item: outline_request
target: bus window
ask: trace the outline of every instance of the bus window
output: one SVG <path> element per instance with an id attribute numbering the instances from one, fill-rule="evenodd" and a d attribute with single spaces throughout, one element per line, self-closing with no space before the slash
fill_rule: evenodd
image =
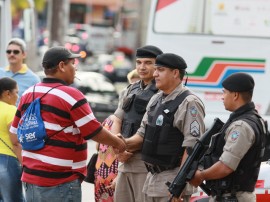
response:
<path id="1" fill-rule="evenodd" d="M 211 7 L 211 27 L 213 35 L 228 35 L 239 36 L 262 37 L 270 37 L 270 6 L 269 1 L 263 0 L 227 0 L 226 2 L 223 0 L 213 0 Z"/>
<path id="2" fill-rule="evenodd" d="M 190 0 L 186 0 L 176 1 L 158 0 L 155 13 L 154 31 L 158 33 L 194 33 L 201 32 L 201 28 L 202 20 L 201 16 L 203 11 L 202 6 L 197 6 L 204 1 Z M 169 13 L 173 13 L 173 18 L 167 14 Z M 189 11 L 192 10 L 192 12 Z"/>

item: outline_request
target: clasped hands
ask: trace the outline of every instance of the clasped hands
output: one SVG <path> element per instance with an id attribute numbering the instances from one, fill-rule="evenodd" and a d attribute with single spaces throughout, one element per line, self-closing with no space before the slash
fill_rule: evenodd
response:
<path id="1" fill-rule="evenodd" d="M 121 151 L 117 149 L 114 149 L 114 151 L 118 160 L 123 163 L 127 161 L 133 154 L 134 153 L 129 152 L 128 149 L 127 141 L 119 132 L 116 136 L 120 138 L 124 142 L 126 147 L 125 150 Z"/>

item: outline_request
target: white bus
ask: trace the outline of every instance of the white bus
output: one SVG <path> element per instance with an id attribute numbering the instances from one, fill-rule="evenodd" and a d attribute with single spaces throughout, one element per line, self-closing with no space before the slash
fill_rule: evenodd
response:
<path id="1" fill-rule="evenodd" d="M 256 84 L 253 99 L 256 105 L 257 110 L 270 122 L 270 91 L 267 86 L 270 85 L 270 0 L 152 0 L 147 35 L 147 44 L 155 45 L 161 48 L 165 52 L 170 52 L 178 54 L 184 58 L 188 65 L 188 81 L 187 86 L 191 88 L 203 101 L 206 107 L 206 126 L 210 126 L 216 116 L 225 121 L 230 113 L 225 110 L 221 99 L 222 87 L 221 83 L 225 77 L 234 72 L 243 72 L 250 73 L 255 80 Z"/>
<path id="2" fill-rule="evenodd" d="M 10 4 L 10 0 L 0 0 L 0 67 L 3 67 L 7 65 L 6 52 L 5 54 L 7 44 L 10 39 L 11 35 L 11 15 Z"/>

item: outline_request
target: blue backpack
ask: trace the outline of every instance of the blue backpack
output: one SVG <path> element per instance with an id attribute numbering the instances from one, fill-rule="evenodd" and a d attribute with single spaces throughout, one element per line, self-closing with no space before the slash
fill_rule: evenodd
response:
<path id="1" fill-rule="evenodd" d="M 43 120 L 41 116 L 40 107 L 40 100 L 50 91 L 55 88 L 60 86 L 61 85 L 52 88 L 47 92 L 39 98 L 34 99 L 34 93 L 35 87 L 34 85 L 33 94 L 33 100 L 24 113 L 19 122 L 17 132 L 18 139 L 21 145 L 23 150 L 38 150 L 44 147 L 46 140 L 51 137 L 55 135 L 65 129 L 67 127 L 60 129 L 62 130 L 58 131 L 49 137 L 47 136 L 45 126 Z"/>

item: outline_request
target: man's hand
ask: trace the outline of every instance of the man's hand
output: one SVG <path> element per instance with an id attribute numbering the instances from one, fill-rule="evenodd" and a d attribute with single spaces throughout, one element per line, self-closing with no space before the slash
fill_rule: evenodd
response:
<path id="1" fill-rule="evenodd" d="M 105 187 L 107 189 L 111 188 L 111 189 L 115 190 L 116 185 L 117 177 L 110 183 L 111 184 Z"/>
<path id="2" fill-rule="evenodd" d="M 117 154 L 117 156 L 116 156 L 119 161 L 123 163 L 127 161 L 128 161 L 128 160 L 133 154 L 133 153 L 126 151 L 125 151 L 122 153 Z"/>
<path id="3" fill-rule="evenodd" d="M 194 176 L 189 182 L 190 184 L 196 187 L 197 187 L 204 181 L 203 172 L 204 171 L 197 170 Z"/>
<path id="4" fill-rule="evenodd" d="M 119 133 L 115 135 L 117 136 L 117 137 L 121 139 L 126 143 L 126 141 L 124 137 L 123 137 L 121 133 Z"/>
<path id="5" fill-rule="evenodd" d="M 118 138 L 118 142 L 117 146 L 113 147 L 115 154 L 121 153 L 125 151 L 126 149 L 126 143 L 124 139 L 121 135 L 122 134 L 118 134 L 116 135 Z"/>
<path id="6" fill-rule="evenodd" d="M 181 197 L 178 198 L 174 197 L 173 197 L 171 202 L 183 202 L 183 198 Z"/>

